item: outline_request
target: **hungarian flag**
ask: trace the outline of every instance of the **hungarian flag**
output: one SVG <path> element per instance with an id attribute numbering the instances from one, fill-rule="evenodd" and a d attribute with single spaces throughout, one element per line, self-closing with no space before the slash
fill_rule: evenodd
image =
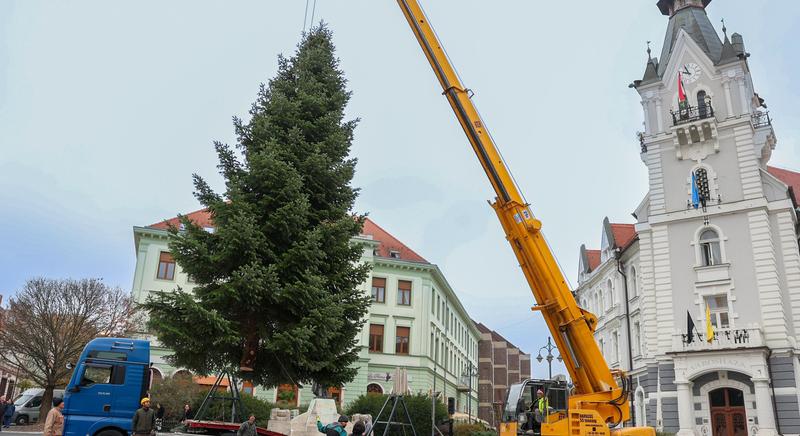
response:
<path id="1" fill-rule="evenodd" d="M 684 111 L 687 107 L 687 101 L 685 92 L 682 81 L 682 77 L 681 72 L 678 72 L 678 92 L 679 108 Z"/>

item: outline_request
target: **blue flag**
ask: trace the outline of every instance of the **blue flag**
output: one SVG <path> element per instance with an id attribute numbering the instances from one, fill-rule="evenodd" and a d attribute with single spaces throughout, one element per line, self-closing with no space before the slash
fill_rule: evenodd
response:
<path id="1" fill-rule="evenodd" d="M 692 188 L 691 192 L 692 198 L 692 205 L 696 210 L 699 206 L 699 194 L 696 181 L 696 177 L 693 171 L 692 176 Z"/>

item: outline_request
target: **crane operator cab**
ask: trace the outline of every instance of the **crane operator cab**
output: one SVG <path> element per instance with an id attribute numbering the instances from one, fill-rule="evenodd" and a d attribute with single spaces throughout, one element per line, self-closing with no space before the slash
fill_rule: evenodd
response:
<path id="1" fill-rule="evenodd" d="M 566 418 L 567 414 L 568 394 L 569 388 L 566 381 L 528 379 L 521 383 L 512 385 L 509 389 L 502 414 L 502 422 L 506 427 L 511 423 L 516 423 L 516 432 L 518 436 L 537 436 L 541 434 L 541 424 L 554 422 Z"/>

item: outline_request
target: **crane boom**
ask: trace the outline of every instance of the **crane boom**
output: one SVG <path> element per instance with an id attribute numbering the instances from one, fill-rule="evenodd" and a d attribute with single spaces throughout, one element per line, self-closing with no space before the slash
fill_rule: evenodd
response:
<path id="1" fill-rule="evenodd" d="M 630 416 L 627 391 L 619 386 L 614 376 L 620 376 L 608 367 L 593 337 L 596 317 L 578 306 L 567 284 L 562 272 L 541 231 L 541 222 L 535 218 L 522 196 L 476 108 L 471 99 L 470 91 L 464 87 L 421 7 L 417 0 L 397 0 L 399 5 L 442 87 L 443 91 L 497 195 L 493 206 L 537 303 L 532 309 L 540 311 L 551 332 L 575 387 L 575 394 L 570 397 L 570 423 L 557 428 L 558 434 L 566 434 L 569 428 L 575 429 L 583 425 L 571 422 L 578 419 L 580 413 L 592 415 L 596 412 L 602 423 L 627 421 Z M 645 429 L 641 434 L 654 434 L 653 429 Z M 626 429 L 625 434 L 636 433 Z"/>

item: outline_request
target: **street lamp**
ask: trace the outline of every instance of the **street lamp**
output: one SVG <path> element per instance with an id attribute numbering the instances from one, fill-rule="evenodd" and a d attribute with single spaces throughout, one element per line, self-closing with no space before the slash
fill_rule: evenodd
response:
<path id="1" fill-rule="evenodd" d="M 548 369 L 549 379 L 552 379 L 552 362 L 554 357 L 556 357 L 559 362 L 563 361 L 563 360 L 559 353 L 557 357 L 553 355 L 552 352 L 554 350 L 558 351 L 557 347 L 551 343 L 551 338 L 549 337 L 546 345 L 540 348 L 536 360 L 541 363 L 545 358 L 548 363 Z M 546 350 L 547 352 L 546 356 L 542 357 L 542 350 Z"/>
<path id="2" fill-rule="evenodd" d="M 468 380 L 467 408 L 468 410 L 469 423 L 472 423 L 471 418 L 471 401 L 472 381 L 473 377 L 475 377 L 479 375 L 477 368 L 474 368 L 470 360 L 467 365 L 462 372 L 462 379 L 467 376 Z"/>

